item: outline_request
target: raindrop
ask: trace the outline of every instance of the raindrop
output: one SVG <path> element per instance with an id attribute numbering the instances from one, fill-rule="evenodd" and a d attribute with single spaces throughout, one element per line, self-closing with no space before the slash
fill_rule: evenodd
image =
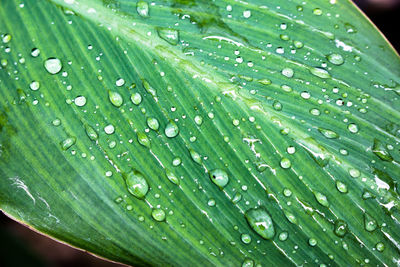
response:
<path id="1" fill-rule="evenodd" d="M 253 230 L 264 239 L 271 239 L 274 237 L 275 233 L 273 222 L 270 216 L 267 211 L 264 207 L 257 207 L 259 208 L 254 208 L 250 209 L 245 212 L 245 217 L 248 223 Z"/>
<path id="2" fill-rule="evenodd" d="M 137 198 L 141 199 L 145 197 L 149 189 L 149 187 L 147 181 L 141 172 L 138 171 L 134 169 L 132 171 L 127 174 L 124 174 L 125 178 L 126 185 L 129 192 L 130 193 Z"/>
<path id="3" fill-rule="evenodd" d="M 318 131 L 327 138 L 330 139 L 336 139 L 340 136 L 337 133 L 331 130 L 323 128 L 318 128 Z"/>
<path id="4" fill-rule="evenodd" d="M 31 56 L 34 57 L 38 57 L 40 54 L 40 50 L 37 48 L 33 48 L 31 51 Z"/>
<path id="5" fill-rule="evenodd" d="M 136 93 L 132 94 L 130 98 L 133 104 L 138 105 L 142 102 L 142 97 L 139 93 Z"/>
<path id="6" fill-rule="evenodd" d="M 77 96 L 74 101 L 75 105 L 79 107 L 81 107 L 85 105 L 86 103 L 86 97 L 84 96 Z"/>
<path id="7" fill-rule="evenodd" d="M 125 80 L 121 78 L 118 79 L 118 81 L 117 79 L 115 83 L 117 87 L 120 87 L 124 85 L 125 84 Z"/>
<path id="8" fill-rule="evenodd" d="M 352 133 L 357 133 L 358 131 L 359 130 L 357 125 L 353 123 L 350 123 L 347 128 L 348 128 L 348 130 Z"/>
<path id="9" fill-rule="evenodd" d="M 137 4 L 136 9 L 138 14 L 142 17 L 149 17 L 149 6 L 147 2 L 143 1 L 138 1 Z"/>
<path id="10" fill-rule="evenodd" d="M 381 141 L 375 138 L 374 141 L 373 147 L 372 148 L 372 152 L 382 160 L 385 161 L 393 161 L 393 157 L 391 155 L 387 150 Z"/>
<path id="11" fill-rule="evenodd" d="M 203 121 L 203 119 L 200 115 L 196 115 L 194 119 L 195 123 L 199 126 L 202 125 Z"/>
<path id="12" fill-rule="evenodd" d="M 117 92 L 109 90 L 108 93 L 110 102 L 116 107 L 120 107 L 123 103 L 123 99 L 121 95 Z"/>
<path id="13" fill-rule="evenodd" d="M 114 126 L 111 124 L 110 124 L 104 127 L 104 129 L 105 133 L 109 135 L 113 134 L 115 130 Z"/>
<path id="14" fill-rule="evenodd" d="M 168 179 L 173 183 L 177 185 L 179 185 L 180 184 L 180 180 L 179 179 L 173 172 L 168 169 L 166 169 L 165 172 Z"/>
<path id="15" fill-rule="evenodd" d="M 164 131 L 166 136 L 170 138 L 172 138 L 176 137 L 179 133 L 179 129 L 175 122 L 174 123 L 171 119 L 170 121 L 166 126 L 165 130 Z"/>
<path id="16" fill-rule="evenodd" d="M 328 54 L 327 58 L 329 62 L 335 65 L 342 65 L 344 63 L 344 59 L 343 59 L 342 55 L 334 53 L 329 55 Z"/>
<path id="17" fill-rule="evenodd" d="M 151 143 L 150 140 L 146 134 L 142 132 L 137 132 L 137 139 L 139 143 L 140 144 L 145 147 L 150 148 Z"/>
<path id="18" fill-rule="evenodd" d="M 242 234 L 241 237 L 242 242 L 246 244 L 247 244 L 251 243 L 252 239 L 250 235 L 248 234 Z"/>
<path id="19" fill-rule="evenodd" d="M 229 180 L 228 174 L 223 170 L 221 169 L 214 169 L 209 172 L 209 174 L 211 181 L 215 184 L 221 189 L 222 189 L 228 184 Z"/>
<path id="20" fill-rule="evenodd" d="M 375 219 L 370 215 L 368 213 L 364 213 L 364 224 L 365 230 L 369 232 L 373 232 L 377 227 L 377 223 Z"/>
<path id="21" fill-rule="evenodd" d="M 331 77 L 328 71 L 324 69 L 320 68 L 309 68 L 310 73 L 320 78 L 325 79 L 331 78 Z"/>
<path id="22" fill-rule="evenodd" d="M 60 72 L 62 68 L 62 64 L 60 60 L 57 58 L 49 58 L 44 62 L 44 66 L 47 71 L 51 74 L 56 74 Z"/>
<path id="23" fill-rule="evenodd" d="M 176 167 L 177 166 L 178 166 L 182 163 L 182 159 L 179 157 L 175 157 L 172 161 L 172 165 Z"/>
<path id="24" fill-rule="evenodd" d="M 287 158 L 282 158 L 280 162 L 280 166 L 284 169 L 287 169 L 291 167 L 291 161 Z"/>
<path id="25" fill-rule="evenodd" d="M 288 235 L 288 232 L 284 231 L 280 233 L 279 236 L 279 240 L 282 241 L 286 241 L 288 237 L 289 233 Z"/>
<path id="26" fill-rule="evenodd" d="M 347 223 L 342 220 L 338 220 L 335 222 L 334 231 L 335 235 L 337 235 L 339 237 L 343 237 L 347 232 Z"/>
<path id="27" fill-rule="evenodd" d="M 85 125 L 85 129 L 86 133 L 90 140 L 95 141 L 98 139 L 98 135 L 96 131 L 90 126 L 89 125 Z"/>
<path id="28" fill-rule="evenodd" d="M 76 143 L 76 138 L 74 137 L 70 137 L 68 138 L 67 138 L 60 143 L 61 145 L 62 150 L 67 150 Z"/>
<path id="29" fill-rule="evenodd" d="M 342 193 L 346 193 L 348 192 L 347 185 L 340 181 L 336 181 L 336 187 L 338 191 Z"/>
<path id="30" fill-rule="evenodd" d="M 329 207 L 330 204 L 329 203 L 326 196 L 320 192 L 316 191 L 315 193 L 314 191 L 314 195 L 318 203 L 319 203 L 323 206 L 325 207 Z"/>
<path id="31" fill-rule="evenodd" d="M 200 154 L 194 150 L 193 149 L 189 149 L 189 152 L 193 161 L 200 165 L 202 164 L 202 159 Z"/>
<path id="32" fill-rule="evenodd" d="M 177 30 L 169 28 L 158 27 L 157 30 L 159 37 L 167 42 L 172 45 L 177 45 L 179 41 L 179 34 L 178 30 Z"/>
<path id="33" fill-rule="evenodd" d="M 151 214 L 154 220 L 159 221 L 157 222 L 161 222 L 165 220 L 166 216 L 165 212 L 163 212 L 165 211 L 159 208 L 154 208 L 156 209 L 153 209 Z"/>
<path id="34" fill-rule="evenodd" d="M 157 119 L 153 117 L 149 117 L 148 119 L 147 117 L 147 124 L 149 128 L 155 131 L 157 131 L 158 130 L 160 125 L 159 124 L 158 120 Z"/>
<path id="35" fill-rule="evenodd" d="M 32 81 L 30 84 L 30 89 L 34 91 L 38 90 L 40 87 L 40 83 L 37 81 Z"/>

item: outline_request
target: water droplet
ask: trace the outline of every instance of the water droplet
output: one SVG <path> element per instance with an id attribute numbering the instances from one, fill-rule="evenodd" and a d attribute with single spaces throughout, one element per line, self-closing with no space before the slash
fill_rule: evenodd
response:
<path id="1" fill-rule="evenodd" d="M 310 238 L 308 241 L 309 245 L 313 247 L 317 245 L 317 240 L 314 238 Z"/>
<path id="2" fill-rule="evenodd" d="M 173 183 L 177 185 L 181 184 L 180 183 L 180 180 L 173 172 L 168 169 L 166 169 L 165 172 L 168 179 Z"/>
<path id="3" fill-rule="evenodd" d="M 202 160 L 201 155 L 194 150 L 193 149 L 189 149 L 189 152 L 193 161 L 200 165 L 202 164 Z"/>
<path id="4" fill-rule="evenodd" d="M 243 17 L 246 18 L 250 18 L 251 16 L 251 11 L 250 10 L 247 10 L 243 11 Z"/>
<path id="5" fill-rule="evenodd" d="M 96 131 L 90 126 L 89 125 L 85 125 L 85 129 L 86 133 L 90 140 L 95 141 L 98 139 L 98 135 Z"/>
<path id="6" fill-rule="evenodd" d="M 125 80 L 121 78 L 118 79 L 118 81 L 117 79 L 115 83 L 117 87 L 120 87 L 124 85 L 125 84 Z"/>
<path id="7" fill-rule="evenodd" d="M 174 166 L 178 166 L 182 163 L 182 159 L 179 157 L 175 157 L 172 161 L 172 165 Z"/>
<path id="8" fill-rule="evenodd" d="M 320 8 L 317 8 L 313 9 L 313 14 L 318 16 L 322 15 L 323 12 L 322 11 Z"/>
<path id="9" fill-rule="evenodd" d="M 44 62 L 44 66 L 47 71 L 51 74 L 56 74 L 60 72 L 62 68 L 62 64 L 60 60 L 57 58 L 49 58 Z"/>
<path id="10" fill-rule="evenodd" d="M 54 119 L 52 122 L 53 127 L 54 126 L 58 126 L 61 125 L 61 120 L 57 118 L 58 119 Z"/>
<path id="11" fill-rule="evenodd" d="M 164 131 L 166 136 L 170 138 L 172 138 L 176 137 L 179 133 L 179 129 L 175 122 L 171 120 L 170 121 L 166 126 L 165 131 Z"/>
<path id="12" fill-rule="evenodd" d="M 320 68 L 309 68 L 310 73 L 320 78 L 325 79 L 331 78 L 331 77 L 328 71 L 324 69 Z"/>
<path id="13" fill-rule="evenodd" d="M 340 181 L 336 181 L 336 187 L 338 191 L 342 193 L 346 193 L 348 192 L 347 185 Z"/>
<path id="14" fill-rule="evenodd" d="M 292 191 L 290 189 L 286 188 L 283 190 L 284 197 L 285 196 L 286 197 L 290 197 L 292 195 Z"/>
<path id="15" fill-rule="evenodd" d="M 154 220 L 159 221 L 157 222 L 161 222 L 165 220 L 166 216 L 165 212 L 163 212 L 165 211 L 159 208 L 154 208 L 156 209 L 153 209 L 151 214 Z"/>
<path id="16" fill-rule="evenodd" d="M 221 190 L 228 184 L 229 180 L 228 174 L 223 170 L 221 169 L 214 169 L 209 172 L 209 175 L 212 182 L 218 186 Z"/>
<path id="17" fill-rule="evenodd" d="M 242 242 L 246 244 L 247 244 L 251 243 L 252 239 L 250 235 L 248 234 L 242 234 L 241 237 Z"/>
<path id="18" fill-rule="evenodd" d="M 385 246 L 382 242 L 378 242 L 380 243 L 377 243 L 375 247 L 377 251 L 381 252 L 384 251 L 385 247 Z"/>
<path id="19" fill-rule="evenodd" d="M 377 227 L 378 226 L 376 221 L 372 216 L 367 213 L 364 213 L 364 226 L 366 231 L 373 232 Z"/>
<path id="20" fill-rule="evenodd" d="M 109 90 L 108 93 L 110 102 L 116 107 L 120 107 L 123 103 L 123 99 L 121 95 L 117 92 Z"/>
<path id="21" fill-rule="evenodd" d="M 217 204 L 216 203 L 215 199 L 211 198 L 210 198 L 207 203 L 209 205 L 207 206 L 213 207 Z"/>
<path id="22" fill-rule="evenodd" d="M 331 130 L 323 128 L 318 128 L 318 131 L 327 138 L 330 139 L 336 139 L 340 136 L 337 133 Z"/>
<path id="23" fill-rule="evenodd" d="M 335 65 L 341 65 L 345 62 L 344 61 L 343 57 L 339 54 L 334 53 L 329 55 L 328 54 L 327 58 L 329 62 Z"/>
<path id="24" fill-rule="evenodd" d="M 279 236 L 279 240 L 282 241 L 286 241 L 288 237 L 289 233 L 288 235 L 288 232 L 284 231 L 280 233 Z"/>
<path id="25" fill-rule="evenodd" d="M 348 130 L 352 133 L 357 133 L 358 131 L 359 130 L 357 125 L 353 123 L 350 123 L 347 128 L 348 128 Z"/>
<path id="26" fill-rule="evenodd" d="M 203 121 L 203 119 L 200 115 L 196 115 L 194 119 L 195 123 L 199 126 L 202 125 Z"/>
<path id="27" fill-rule="evenodd" d="M 86 97 L 84 96 L 77 96 L 74 101 L 75 105 L 79 107 L 81 107 L 85 105 L 86 103 Z"/>
<path id="28" fill-rule="evenodd" d="M 283 106 L 282 105 L 279 101 L 275 100 L 273 103 L 273 108 L 278 111 L 282 110 Z"/>
<path id="29" fill-rule="evenodd" d="M 38 90 L 40 87 L 40 83 L 37 81 L 32 81 L 30 84 L 30 89 L 34 91 Z"/>
<path id="30" fill-rule="evenodd" d="M 347 228 L 347 223 L 342 220 L 336 220 L 334 228 L 334 233 L 339 237 L 344 237 L 347 232 L 348 226 Z"/>
<path id="31" fill-rule="evenodd" d="M 391 155 L 387 150 L 381 141 L 375 138 L 374 141 L 373 147 L 372 148 L 372 152 L 382 160 L 385 161 L 393 161 L 393 159 Z"/>
<path id="32" fill-rule="evenodd" d="M 129 192 L 130 193 L 137 198 L 141 199 L 145 197 L 149 189 L 149 187 L 147 181 L 141 172 L 138 171 L 134 169 L 132 171 L 127 174 L 124 174 L 124 176 L 127 188 Z"/>
<path id="33" fill-rule="evenodd" d="M 153 117 L 149 117 L 148 119 L 147 117 L 147 124 L 149 128 L 155 131 L 157 131 L 158 130 L 160 125 L 159 124 L 158 120 L 157 119 Z"/>
<path id="34" fill-rule="evenodd" d="M 271 239 L 275 236 L 275 231 L 272 219 L 267 211 L 264 207 L 257 207 L 259 208 L 254 208 L 250 209 L 245 212 L 245 217 L 248 223 L 253 230 L 264 239 Z"/>
<path id="35" fill-rule="evenodd" d="M 329 203 L 326 196 L 320 192 L 316 191 L 315 193 L 314 191 L 314 195 L 318 203 L 322 204 L 321 205 L 325 207 L 329 207 Z"/>
<path id="36" fill-rule="evenodd" d="M 243 196 L 239 193 L 237 191 L 232 199 L 232 203 L 235 204 L 236 204 L 241 201 L 242 197 Z"/>
<path id="37" fill-rule="evenodd" d="M 363 199 L 365 200 L 373 198 L 375 198 L 375 197 L 370 191 L 366 190 L 364 190 L 362 196 Z"/>
<path id="38" fill-rule="evenodd" d="M 157 30 L 159 37 L 167 42 L 172 45 L 177 45 L 179 41 L 179 34 L 178 30 L 177 30 L 169 28 L 158 27 Z"/>
<path id="39" fill-rule="evenodd" d="M 281 73 L 286 77 L 291 78 L 294 76 L 294 72 L 293 69 L 289 68 L 284 68 Z"/>
<path id="40" fill-rule="evenodd" d="M 130 98 L 133 104 L 138 105 L 142 102 L 142 97 L 139 93 L 136 93 L 132 94 Z"/>
<path id="41" fill-rule="evenodd" d="M 296 216 L 292 213 L 288 211 L 284 211 L 284 214 L 288 221 L 293 224 L 298 224 L 298 222 Z"/>
<path id="42" fill-rule="evenodd" d="M 262 79 L 258 80 L 259 83 L 263 85 L 268 85 L 272 84 L 271 80 L 266 78 L 264 79 Z"/>
<path id="43" fill-rule="evenodd" d="M 287 158 L 282 158 L 280 162 L 280 166 L 284 169 L 287 169 L 291 167 L 291 161 Z"/>
<path id="44" fill-rule="evenodd" d="M 349 23 L 345 23 L 345 28 L 347 33 L 352 34 L 357 33 L 357 29 L 352 25 Z"/>
<path id="45" fill-rule="evenodd" d="M 143 1 L 138 1 L 137 4 L 136 9 L 138 14 L 142 17 L 149 17 L 149 6 L 147 2 Z"/>
<path id="46" fill-rule="evenodd" d="M 31 56 L 34 57 L 38 57 L 40 54 L 40 50 L 37 48 L 33 48 L 31 51 Z"/>
<path id="47" fill-rule="evenodd" d="M 145 146 L 145 147 L 150 148 L 151 143 L 150 140 L 146 134 L 142 132 L 137 132 L 137 139 L 140 145 Z"/>
<path id="48" fill-rule="evenodd" d="M 254 265 L 254 261 L 251 259 L 247 258 L 243 261 L 242 266 L 243 267 L 253 267 Z"/>
<path id="49" fill-rule="evenodd" d="M 320 110 L 316 108 L 314 108 L 310 110 L 310 114 L 314 115 L 315 116 L 319 116 L 320 114 Z"/>
<path id="50" fill-rule="evenodd" d="M 114 126 L 111 124 L 110 124 L 104 127 L 104 129 L 105 133 L 109 135 L 113 134 L 115 130 Z"/>
<path id="51" fill-rule="evenodd" d="M 12 37 L 10 34 L 4 34 L 2 40 L 3 43 L 9 43 L 11 41 Z"/>
<path id="52" fill-rule="evenodd" d="M 74 137 L 70 137 L 68 138 L 67 138 L 60 143 L 61 145 L 62 150 L 67 150 L 76 143 L 76 138 Z"/>

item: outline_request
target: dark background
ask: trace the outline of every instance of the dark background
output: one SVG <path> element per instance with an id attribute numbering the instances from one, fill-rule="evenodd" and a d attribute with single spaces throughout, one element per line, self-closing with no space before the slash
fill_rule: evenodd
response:
<path id="1" fill-rule="evenodd" d="M 120 267 L 121 265 L 108 262 L 95 257 L 52 240 L 37 233 L 11 220 L 0 212 L 0 267 L 23 267 L 27 266 L 32 267 L 36 266 L 45 267 L 78 267 L 82 266 L 89 267 Z M 398 27 L 399 23 L 400 7 L 400 0 L 354 0 L 358 5 L 377 26 L 394 46 L 398 52 L 400 48 L 400 39 Z"/>

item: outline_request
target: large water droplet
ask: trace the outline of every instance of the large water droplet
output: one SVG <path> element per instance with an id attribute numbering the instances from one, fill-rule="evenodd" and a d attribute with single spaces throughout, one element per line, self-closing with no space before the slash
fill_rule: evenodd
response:
<path id="1" fill-rule="evenodd" d="M 116 107 L 120 107 L 123 103 L 123 99 L 121 95 L 117 92 L 109 90 L 109 92 L 108 93 L 110 102 Z"/>
<path id="2" fill-rule="evenodd" d="M 170 138 L 172 138 L 176 137 L 179 133 L 179 129 L 175 122 L 174 122 L 171 120 L 166 126 L 165 131 L 164 131 L 166 136 Z"/>
<path id="3" fill-rule="evenodd" d="M 172 45 L 177 45 L 179 41 L 179 34 L 178 30 L 168 28 L 159 27 L 157 30 L 159 37 L 166 41 L 167 42 Z"/>
<path id="4" fill-rule="evenodd" d="M 143 1 L 138 1 L 137 4 L 136 9 L 138 14 L 142 17 L 149 17 L 149 6 L 147 2 Z"/>
<path id="5" fill-rule="evenodd" d="M 166 169 L 165 172 L 168 179 L 173 183 L 177 185 L 181 184 L 180 183 L 180 180 L 173 172 L 168 169 Z"/>
<path id="6" fill-rule="evenodd" d="M 130 193 L 137 198 L 141 199 L 144 198 L 147 193 L 149 189 L 149 187 L 147 181 L 141 172 L 138 171 L 134 169 L 132 171 L 127 174 L 124 174 L 125 178 L 126 185 L 129 192 Z"/>
<path id="7" fill-rule="evenodd" d="M 62 64 L 60 60 L 57 58 L 49 58 L 44 62 L 44 66 L 47 71 L 51 74 L 56 74 L 60 72 L 62 68 Z"/>
<path id="8" fill-rule="evenodd" d="M 324 69 L 320 68 L 309 68 L 310 73 L 320 78 L 325 79 L 331 78 L 331 77 L 328 71 Z"/>
<path id="9" fill-rule="evenodd" d="M 316 191 L 315 193 L 314 191 L 314 195 L 316 199 L 321 205 L 325 207 L 329 207 L 329 203 L 326 196 L 320 192 Z"/>
<path id="10" fill-rule="evenodd" d="M 229 180 L 228 174 L 223 170 L 221 169 L 214 169 L 209 172 L 209 174 L 211 181 L 215 184 L 221 189 L 222 189 L 228 184 Z"/>
<path id="11" fill-rule="evenodd" d="M 253 230 L 264 239 L 271 239 L 275 236 L 275 231 L 272 219 L 267 211 L 264 207 L 257 207 L 259 208 L 254 208 L 250 209 L 245 212 L 245 217 L 248 223 Z"/>
<path id="12" fill-rule="evenodd" d="M 339 54 L 334 53 L 327 56 L 328 61 L 335 65 L 341 65 L 345 62 L 344 61 L 343 57 Z"/>
<path id="13" fill-rule="evenodd" d="M 372 148 L 372 152 L 382 160 L 387 161 L 393 161 L 393 157 L 391 155 L 387 150 L 381 141 L 375 138 L 374 141 L 373 147 Z"/>
<path id="14" fill-rule="evenodd" d="M 136 93 L 132 94 L 130 98 L 133 104 L 138 105 L 142 102 L 142 97 L 139 93 Z"/>
<path id="15" fill-rule="evenodd" d="M 377 227 L 378 226 L 376 221 L 372 216 L 367 213 L 364 213 L 364 226 L 366 231 L 373 232 Z"/>
<path id="16" fill-rule="evenodd" d="M 155 131 L 157 131 L 158 130 L 160 125 L 159 124 L 158 120 L 157 119 L 153 117 L 149 117 L 148 119 L 147 117 L 147 124 L 149 128 Z"/>
<path id="17" fill-rule="evenodd" d="M 153 209 L 151 214 L 154 220 L 159 221 L 157 222 L 161 222 L 165 220 L 166 216 L 165 211 L 160 208 L 156 208 L 154 209 Z"/>

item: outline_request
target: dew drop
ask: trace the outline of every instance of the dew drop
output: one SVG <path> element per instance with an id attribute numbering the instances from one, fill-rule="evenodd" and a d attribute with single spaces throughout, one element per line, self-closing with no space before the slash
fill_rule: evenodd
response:
<path id="1" fill-rule="evenodd" d="M 391 155 L 387 150 L 381 141 L 375 138 L 374 141 L 373 147 L 372 148 L 372 152 L 382 160 L 385 161 L 393 161 L 393 157 Z"/>
<path id="2" fill-rule="evenodd" d="M 364 213 L 364 224 L 365 230 L 369 232 L 373 232 L 377 227 L 377 223 L 375 219 L 370 215 L 368 213 Z"/>
<path id="3" fill-rule="evenodd" d="M 132 94 L 130 98 L 132 103 L 136 105 L 139 105 L 142 101 L 142 97 L 139 93 L 135 93 L 133 94 Z"/>
<path id="4" fill-rule="evenodd" d="M 347 128 L 348 128 L 348 130 L 352 133 L 357 133 L 359 130 L 357 125 L 353 123 L 350 123 Z"/>
<path id="5" fill-rule="evenodd" d="M 282 158 L 280 162 L 280 166 L 284 169 L 287 169 L 291 167 L 291 161 L 287 158 Z"/>
<path id="6" fill-rule="evenodd" d="M 33 48 L 31 51 L 31 56 L 34 57 L 38 57 L 40 54 L 40 50 L 37 48 Z"/>
<path id="7" fill-rule="evenodd" d="M 320 78 L 325 79 L 331 78 L 331 77 L 328 71 L 324 69 L 320 68 L 309 68 L 310 73 Z"/>
<path id="8" fill-rule="evenodd" d="M 378 242 L 380 243 L 377 243 L 375 247 L 377 251 L 381 252 L 384 251 L 385 247 L 385 246 L 382 242 Z"/>
<path id="9" fill-rule="evenodd" d="M 178 30 L 169 28 L 159 27 L 158 29 L 157 27 L 157 32 L 160 38 L 172 45 L 177 45 L 179 41 L 179 34 Z"/>
<path id="10" fill-rule="evenodd" d="M 272 219 L 267 211 L 264 207 L 257 207 L 259 208 L 254 208 L 250 209 L 245 212 L 245 217 L 250 227 L 260 236 L 265 239 L 271 239 L 275 236 L 275 231 Z"/>
<path id="11" fill-rule="evenodd" d="M 223 170 L 221 169 L 214 169 L 209 172 L 209 175 L 212 182 L 218 186 L 221 190 L 228 184 L 229 180 L 228 174 Z"/>
<path id="12" fill-rule="evenodd" d="M 193 161 L 200 165 L 202 164 L 202 159 L 200 154 L 194 150 L 193 149 L 189 149 L 189 152 L 191 157 Z"/>
<path id="13" fill-rule="evenodd" d="M 308 241 L 309 245 L 313 247 L 317 245 L 317 240 L 314 238 L 310 238 Z"/>
<path id="14" fill-rule="evenodd" d="M 252 239 L 250 235 L 248 234 L 242 234 L 241 237 L 241 241 L 246 244 L 247 244 L 251 243 Z"/>
<path id="15" fill-rule="evenodd" d="M 203 119 L 200 115 L 196 115 L 194 119 L 195 123 L 199 126 L 202 125 L 203 121 Z"/>
<path id="16" fill-rule="evenodd" d="M 2 40 L 2 42 L 6 44 L 7 43 L 8 43 L 12 40 L 12 36 L 9 34 L 4 34 Z"/>
<path id="17" fill-rule="evenodd" d="M 330 204 L 329 203 L 326 196 L 320 192 L 316 191 L 315 193 L 314 191 L 314 195 L 318 203 L 325 207 L 329 207 Z"/>
<path id="18" fill-rule="evenodd" d="M 163 212 L 165 211 L 159 208 L 154 208 L 156 209 L 153 209 L 151 214 L 154 220 L 159 221 L 157 222 L 161 222 L 165 220 L 166 216 L 165 212 Z"/>
<path id="19" fill-rule="evenodd" d="M 167 177 L 173 184 L 178 185 L 180 184 L 180 180 L 173 172 L 168 169 L 166 169 L 165 172 Z"/>
<path id="20" fill-rule="evenodd" d="M 151 143 L 150 140 L 146 134 L 142 132 L 137 132 L 137 139 L 139 143 L 140 144 L 145 147 L 150 148 Z"/>
<path id="21" fill-rule="evenodd" d="M 347 185 L 340 181 L 336 181 L 336 187 L 338 191 L 342 193 L 346 193 L 348 192 Z"/>
<path id="22" fill-rule="evenodd" d="M 148 119 L 147 117 L 147 124 L 149 128 L 155 131 L 157 131 L 158 130 L 160 125 L 159 124 L 158 120 L 157 119 L 153 117 L 149 117 Z"/>
<path id="23" fill-rule="evenodd" d="M 113 134 L 115 130 L 114 126 L 111 124 L 108 125 L 104 127 L 104 132 L 109 135 Z"/>
<path id="24" fill-rule="evenodd" d="M 179 157 L 175 157 L 172 161 L 172 165 L 176 167 L 177 166 L 178 166 L 182 163 L 182 159 Z"/>
<path id="25" fill-rule="evenodd" d="M 120 107 L 123 103 L 123 99 L 121 95 L 117 92 L 109 90 L 108 93 L 109 99 L 112 104 L 116 107 Z"/>
<path id="26" fill-rule="evenodd" d="M 124 174 L 126 184 L 128 192 L 137 198 L 142 199 L 145 197 L 149 189 L 149 187 L 147 181 L 141 172 L 138 171 L 134 169 L 127 174 Z"/>
<path id="27" fill-rule="evenodd" d="M 125 80 L 121 78 L 118 79 L 118 81 L 117 79 L 115 83 L 117 87 L 120 87 L 124 85 L 125 84 Z"/>
<path id="28" fill-rule="evenodd" d="M 294 76 L 294 72 L 293 69 L 289 68 L 284 68 L 281 73 L 286 77 L 291 78 Z"/>
<path id="29" fill-rule="evenodd" d="M 209 205 L 207 206 L 214 207 L 216 204 L 216 202 L 214 198 L 210 198 L 207 203 Z"/>
<path id="30" fill-rule="evenodd" d="M 81 107 L 85 105 L 87 100 L 86 101 L 86 97 L 84 96 L 77 96 L 74 100 L 75 105 L 79 107 Z"/>
<path id="31" fill-rule="evenodd" d="M 329 55 L 328 54 L 327 58 L 329 62 L 335 65 L 342 65 L 344 63 L 344 59 L 343 59 L 342 55 L 334 53 Z"/>
<path id="32" fill-rule="evenodd" d="M 166 136 L 170 138 L 172 138 L 176 137 L 179 133 L 179 129 L 175 122 L 174 123 L 171 119 L 170 121 L 166 126 L 165 130 L 164 131 Z"/>
<path id="33" fill-rule="evenodd" d="M 51 74 L 56 74 L 60 72 L 62 68 L 62 64 L 60 60 L 57 58 L 49 58 L 44 62 L 44 66 L 47 71 Z"/>
<path id="34" fill-rule="evenodd" d="M 336 139 L 340 136 L 337 133 L 331 130 L 323 128 L 318 128 L 318 131 L 327 138 L 330 139 Z"/>
<path id="35" fill-rule="evenodd" d="M 334 233 L 339 237 L 343 237 L 347 232 L 347 223 L 342 220 L 336 220 L 334 227 Z"/>
<path id="36" fill-rule="evenodd" d="M 67 138 L 60 143 L 61 145 L 62 150 L 66 151 L 67 150 L 76 143 L 76 138 L 74 137 L 71 137 Z"/>
<path id="37" fill-rule="evenodd" d="M 136 7 L 137 12 L 140 16 L 145 18 L 148 17 L 149 17 L 149 6 L 147 2 L 143 1 L 138 1 Z"/>
<path id="38" fill-rule="evenodd" d="M 95 141 L 98 139 L 98 135 L 96 131 L 90 126 L 89 125 L 85 125 L 85 131 L 90 140 Z"/>
<path id="39" fill-rule="evenodd" d="M 242 266 L 243 267 L 253 267 L 254 265 L 254 261 L 251 259 L 247 258 L 243 261 Z"/>
<path id="40" fill-rule="evenodd" d="M 278 238 L 279 238 L 280 241 L 286 241 L 288 237 L 289 233 L 288 235 L 288 232 L 284 231 L 280 233 Z"/>
<path id="41" fill-rule="evenodd" d="M 34 91 L 38 90 L 40 87 L 40 83 L 37 81 L 32 81 L 30 84 L 30 89 Z"/>

